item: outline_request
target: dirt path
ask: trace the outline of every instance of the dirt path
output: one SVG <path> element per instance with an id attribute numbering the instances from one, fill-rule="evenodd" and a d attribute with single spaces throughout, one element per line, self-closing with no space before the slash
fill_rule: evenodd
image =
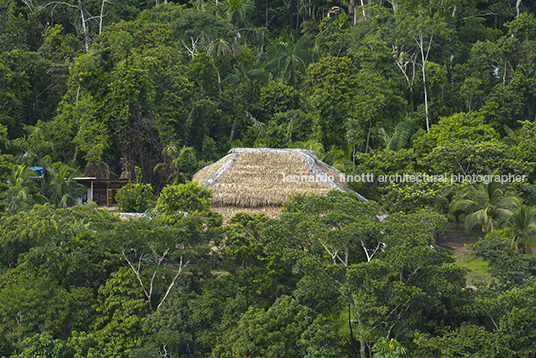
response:
<path id="1" fill-rule="evenodd" d="M 444 233 L 445 233 L 445 239 L 440 239 L 436 241 L 438 245 L 442 247 L 452 251 L 456 255 L 463 255 L 468 254 L 468 251 L 464 244 L 473 244 L 476 242 L 469 241 L 464 237 L 461 236 L 453 230 L 447 228 Z"/>

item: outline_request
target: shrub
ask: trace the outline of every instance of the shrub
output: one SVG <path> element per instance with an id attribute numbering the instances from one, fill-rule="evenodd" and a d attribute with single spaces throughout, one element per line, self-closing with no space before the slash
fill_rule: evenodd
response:
<path id="1" fill-rule="evenodd" d="M 156 198 L 155 197 L 153 189 L 150 184 L 135 183 L 128 183 L 119 190 L 115 196 L 115 199 L 118 203 L 119 208 L 123 211 L 140 213 L 145 211 L 151 207 L 150 201 Z"/>
<path id="2" fill-rule="evenodd" d="M 118 203 L 119 208 L 123 211 L 141 213 L 147 211 L 151 206 L 150 202 L 156 198 L 152 186 L 149 184 L 145 184 L 141 183 L 141 170 L 137 167 L 135 167 L 137 180 L 136 183 L 129 183 L 122 187 L 115 195 L 115 199 Z"/>
<path id="3" fill-rule="evenodd" d="M 159 197 L 156 209 L 161 212 L 169 214 L 176 212 L 209 211 L 211 203 L 212 191 L 203 187 L 195 182 L 188 182 L 184 184 L 166 186 L 162 191 Z"/>

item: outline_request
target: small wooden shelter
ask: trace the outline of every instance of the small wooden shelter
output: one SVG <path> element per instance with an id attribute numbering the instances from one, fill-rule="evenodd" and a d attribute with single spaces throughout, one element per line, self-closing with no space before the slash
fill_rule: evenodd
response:
<path id="1" fill-rule="evenodd" d="M 214 211 L 221 213 L 226 221 L 237 212 L 242 211 L 250 214 L 263 213 L 270 217 L 275 217 L 279 215 L 282 203 L 287 200 L 289 194 L 311 192 L 321 195 L 325 195 L 332 190 L 351 192 L 365 200 L 365 198 L 349 189 L 344 180 L 344 176 L 341 172 L 319 160 L 312 151 L 300 149 L 244 148 L 235 148 L 230 150 L 228 155 L 216 162 L 204 168 L 194 175 L 193 180 L 213 191 L 212 207 Z"/>
<path id="2" fill-rule="evenodd" d="M 117 204 L 115 200 L 115 195 L 119 189 L 128 183 L 131 179 L 99 179 L 95 177 L 80 177 L 78 178 L 72 178 L 77 182 L 83 185 L 87 188 L 87 193 L 82 200 L 81 198 L 79 205 L 83 202 L 94 202 L 99 206 L 111 207 Z"/>

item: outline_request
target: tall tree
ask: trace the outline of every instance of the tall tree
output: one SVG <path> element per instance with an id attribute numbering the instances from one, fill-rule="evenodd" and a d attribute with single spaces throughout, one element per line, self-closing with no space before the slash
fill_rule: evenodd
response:
<path id="1" fill-rule="evenodd" d="M 482 182 L 476 186 L 472 186 L 463 192 L 459 198 L 454 201 L 451 206 L 451 211 L 454 212 L 460 210 L 466 213 L 465 222 L 465 226 L 466 232 L 469 232 L 479 221 L 483 230 L 489 232 L 494 230 L 497 221 L 506 219 L 513 216 L 515 211 L 515 207 L 520 205 L 520 197 L 507 193 L 505 185 L 493 180 L 486 183 Z"/>
<path id="2" fill-rule="evenodd" d="M 13 212 L 23 209 L 34 204 L 36 197 L 40 190 L 35 171 L 30 170 L 29 166 L 23 165 L 17 165 L 7 179 L 7 190 L 2 194 L 3 200 L 7 207 L 8 211 Z"/>
<path id="3" fill-rule="evenodd" d="M 81 184 L 74 180 L 77 174 L 77 171 L 65 164 L 59 162 L 46 167 L 46 185 L 45 192 L 53 205 L 57 208 L 63 208 L 74 205 L 76 199 L 81 198 L 86 191 L 86 188 Z"/>
<path id="4" fill-rule="evenodd" d="M 241 33 L 246 32 L 250 32 L 257 33 L 253 26 L 249 21 L 249 17 L 255 8 L 255 3 L 251 0 L 224 0 L 218 3 L 220 11 L 223 13 L 228 22 L 234 25 L 235 29 L 235 34 L 233 46 L 233 55 L 237 57 L 239 40 L 242 36 Z"/>
<path id="5" fill-rule="evenodd" d="M 519 253 L 531 253 L 531 247 L 530 238 L 536 235 L 536 208 L 524 205 L 520 205 L 520 203 L 516 203 L 516 207 L 512 215 L 507 219 L 505 224 L 513 231 L 514 235 L 512 244 Z"/>
<path id="6" fill-rule="evenodd" d="M 318 60 L 318 54 L 314 51 L 309 49 L 306 37 L 304 36 L 294 42 L 294 36 L 291 34 L 286 36 L 285 40 L 274 44 L 268 54 L 271 59 L 266 66 L 267 69 L 273 71 L 276 76 L 281 78 L 289 85 L 296 87 L 300 76 L 305 76 L 308 66 Z"/>
<path id="7" fill-rule="evenodd" d="M 196 160 L 196 153 L 193 147 L 184 147 L 179 149 L 172 143 L 164 147 L 163 152 L 164 162 L 158 163 L 154 168 L 154 172 L 161 171 L 166 178 L 166 183 L 169 184 L 176 185 L 182 182 L 185 182 L 187 178 L 185 177 L 186 173 L 191 172 L 195 169 L 197 161 Z"/>
<path id="8" fill-rule="evenodd" d="M 402 35 L 400 38 L 401 42 L 395 43 L 393 48 L 397 57 L 397 64 L 404 74 L 411 90 L 415 76 L 415 66 L 419 64 L 421 71 L 425 109 L 426 129 L 427 133 L 430 129 L 429 112 L 429 97 L 426 73 L 428 63 L 433 46 L 438 37 L 445 36 L 448 34 L 448 27 L 446 22 L 431 16 L 421 8 L 419 12 L 397 12 L 395 16 L 398 26 L 396 31 Z M 407 64 L 412 65 L 411 71 L 407 71 Z M 409 59 L 406 63 L 405 59 Z"/>

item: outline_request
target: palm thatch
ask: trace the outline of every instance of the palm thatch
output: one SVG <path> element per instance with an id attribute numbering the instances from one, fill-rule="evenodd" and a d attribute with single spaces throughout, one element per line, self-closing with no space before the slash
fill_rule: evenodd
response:
<path id="1" fill-rule="evenodd" d="M 289 194 L 312 192 L 319 195 L 325 195 L 332 190 L 354 193 L 364 200 L 367 200 L 349 189 L 343 179 L 340 171 L 322 162 L 309 150 L 297 149 L 235 148 L 230 150 L 229 154 L 217 162 L 204 168 L 193 176 L 193 180 L 207 188 L 213 190 L 212 206 L 215 211 L 220 212 L 226 220 L 239 211 L 244 211 L 250 213 L 264 213 L 270 217 L 278 216 L 282 203 L 287 199 Z"/>

